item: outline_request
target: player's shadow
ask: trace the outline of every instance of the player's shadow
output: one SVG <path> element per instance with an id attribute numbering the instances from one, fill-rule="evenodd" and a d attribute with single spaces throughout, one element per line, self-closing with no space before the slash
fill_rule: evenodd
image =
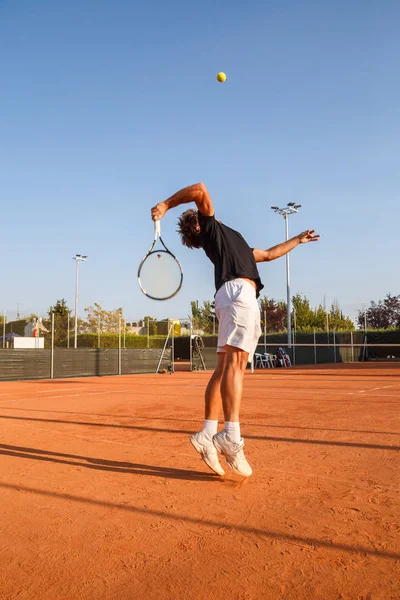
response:
<path id="1" fill-rule="evenodd" d="M 0 455 L 46 462 L 63 464 L 97 470 L 119 473 L 175 479 L 194 481 L 223 481 L 219 476 L 198 471 L 181 469 L 127 462 L 116 461 L 70 454 L 55 452 L 27 447 L 13 446 L 4 444 L 0 444 Z"/>
<path id="2" fill-rule="evenodd" d="M 216 520 L 211 518 L 207 519 L 193 517 L 189 514 L 177 514 L 145 507 L 139 507 L 126 503 L 118 503 L 48 490 L 38 489 L 31 487 L 0 482 L 0 489 L 4 489 L 32 494 L 43 497 L 75 502 L 79 505 L 93 506 L 124 511 L 129 514 L 149 516 L 153 519 L 158 518 L 171 521 L 204 527 L 220 532 L 222 529 L 239 533 L 246 536 L 253 535 L 274 542 L 275 540 L 312 548 L 316 550 L 320 548 L 334 551 L 360 555 L 363 557 L 368 556 L 389 560 L 400 561 L 400 556 L 399 552 L 378 549 L 372 546 L 363 546 L 353 545 L 322 539 L 308 537 L 282 531 L 276 531 L 254 526 L 253 527 L 243 523 L 239 524 Z"/>

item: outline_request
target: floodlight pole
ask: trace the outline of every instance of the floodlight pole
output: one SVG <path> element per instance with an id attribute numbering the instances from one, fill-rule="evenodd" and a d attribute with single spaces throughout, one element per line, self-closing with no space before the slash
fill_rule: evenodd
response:
<path id="1" fill-rule="evenodd" d="M 289 251 L 286 255 L 286 273 L 287 295 L 287 341 L 290 348 L 292 344 L 291 333 L 291 304 L 290 281 L 290 270 Z M 299 212 L 299 208 L 301 208 L 301 205 L 297 205 L 293 202 L 288 203 L 287 207 L 281 208 L 275 206 L 270 208 L 275 212 L 283 217 L 285 221 L 285 231 L 286 241 L 290 240 L 289 239 L 289 215 Z"/>
<path id="2" fill-rule="evenodd" d="M 368 304 L 364 303 L 364 326 L 365 336 L 367 332 L 367 305 Z"/>
<path id="3" fill-rule="evenodd" d="M 75 254 L 77 255 L 73 258 L 76 262 L 76 279 L 75 302 L 75 322 L 74 343 L 74 347 L 76 350 L 77 346 L 78 324 L 78 301 L 79 279 L 79 266 L 80 262 L 86 262 L 87 256 L 85 255 Z"/>
<path id="4" fill-rule="evenodd" d="M 67 320 L 67 348 L 71 347 L 70 346 L 70 311 L 68 311 Z"/>
<path id="5" fill-rule="evenodd" d="M 287 295 L 287 332 L 288 344 L 291 344 L 291 305 L 290 282 L 290 270 L 289 251 L 286 255 L 286 273 Z M 285 213 L 284 220 L 285 218 L 285 223 L 286 241 L 288 241 L 289 237 L 288 219 L 289 215 Z"/>

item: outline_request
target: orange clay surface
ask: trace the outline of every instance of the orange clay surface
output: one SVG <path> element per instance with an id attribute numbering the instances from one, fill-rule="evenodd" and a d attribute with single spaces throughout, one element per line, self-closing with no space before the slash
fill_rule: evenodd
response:
<path id="1" fill-rule="evenodd" d="M 162 600 L 171 599 L 278 600 L 400 600 L 399 462 L 400 438 L 400 368 L 392 363 L 347 366 L 264 370 L 246 373 L 242 417 L 246 453 L 255 475 L 244 481 L 230 473 L 223 479 L 211 473 L 189 443 L 189 434 L 202 427 L 204 389 L 211 373 L 184 373 L 27 382 L 1 382 L 0 387 L 1 442 L 0 447 L 0 600 Z"/>

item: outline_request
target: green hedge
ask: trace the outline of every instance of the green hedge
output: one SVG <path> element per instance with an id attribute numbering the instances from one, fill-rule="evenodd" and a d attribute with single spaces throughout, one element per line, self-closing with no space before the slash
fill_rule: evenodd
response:
<path id="1" fill-rule="evenodd" d="M 387 344 L 400 343 L 400 330 L 391 330 L 381 331 L 373 330 L 367 332 L 368 344 L 376 343 Z M 148 339 L 146 335 L 137 335 L 127 334 L 125 340 L 125 348 L 148 348 Z M 98 348 L 98 336 L 96 332 L 78 335 L 78 348 Z M 110 333 L 101 334 L 101 348 L 118 348 L 118 334 Z M 287 342 L 287 336 L 284 332 L 283 334 L 267 334 L 267 345 L 279 345 Z M 327 333 L 316 332 L 316 344 L 333 344 L 333 332 L 330 332 L 328 337 Z M 149 348 L 163 348 L 166 336 L 157 335 L 149 337 Z M 312 344 L 315 336 L 311 333 L 299 333 L 296 334 L 295 343 L 307 343 Z M 350 332 L 337 332 L 335 336 L 336 346 L 344 343 L 350 344 L 351 338 Z M 203 336 L 204 347 L 215 348 L 217 344 L 217 336 Z M 182 345 L 189 347 L 189 343 L 188 336 L 175 337 L 176 352 L 178 356 L 180 347 L 179 340 L 182 339 Z M 364 341 L 364 332 L 356 330 L 353 334 L 353 343 L 362 345 Z M 60 341 L 57 345 L 61 347 L 67 347 L 67 340 L 65 339 Z M 70 347 L 74 346 L 74 339 L 72 335 L 70 338 Z M 261 335 L 259 341 L 261 345 L 264 341 L 264 336 Z M 124 344 L 124 339 L 122 335 L 122 347 Z M 49 347 L 48 339 L 45 347 Z"/>
<path id="2" fill-rule="evenodd" d="M 165 342 L 165 338 L 155 337 L 150 337 L 148 341 L 147 336 L 132 335 L 127 334 L 125 338 L 125 348 L 162 348 Z M 77 344 L 79 348 L 98 348 L 98 334 L 96 333 L 79 334 Z M 110 333 L 101 334 L 100 341 L 100 348 L 118 348 L 118 344 L 119 338 L 118 334 Z M 58 346 L 63 347 L 67 347 L 67 339 L 60 341 Z M 74 339 L 71 335 L 70 340 L 70 347 L 73 347 L 74 343 Z M 124 346 L 124 339 L 122 335 L 121 338 L 122 346 Z"/>

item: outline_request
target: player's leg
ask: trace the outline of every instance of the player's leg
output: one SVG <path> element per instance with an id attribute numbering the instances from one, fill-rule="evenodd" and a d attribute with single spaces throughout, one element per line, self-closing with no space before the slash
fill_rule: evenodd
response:
<path id="1" fill-rule="evenodd" d="M 225 366 L 221 383 L 221 389 L 225 420 L 224 430 L 213 437 L 214 444 L 219 452 L 223 453 L 230 467 L 236 472 L 244 476 L 252 475 L 252 470 L 243 453 L 244 442 L 241 436 L 240 427 L 240 407 L 243 389 L 243 380 L 248 361 L 252 359 L 261 332 L 260 325 L 260 317 L 255 290 L 248 282 L 239 279 L 231 281 L 224 285 L 216 295 L 215 303 L 216 311 L 219 321 L 219 332 L 218 345 L 223 345 L 226 352 Z"/>
<path id="2" fill-rule="evenodd" d="M 210 379 L 205 392 L 205 419 L 219 422 L 218 421 L 222 408 L 221 385 L 222 376 L 224 371 L 226 352 L 217 352 L 217 366 Z"/>
<path id="3" fill-rule="evenodd" d="M 203 429 L 199 432 L 192 435 L 190 439 L 191 443 L 201 455 L 204 461 L 213 471 L 219 475 L 224 475 L 224 471 L 219 462 L 217 451 L 212 441 L 213 436 L 217 433 L 219 416 L 222 406 L 222 401 L 220 388 L 225 362 L 225 353 L 220 351 L 217 355 L 217 366 L 207 386 L 205 394 L 205 419 Z"/>
<path id="4" fill-rule="evenodd" d="M 236 347 L 226 345 L 226 352 L 225 368 L 223 372 L 223 376 L 221 382 L 221 391 L 223 402 L 224 417 L 226 422 L 240 422 L 240 408 L 243 391 L 243 384 L 244 374 L 247 366 L 249 353 Z"/>
<path id="5" fill-rule="evenodd" d="M 224 430 L 213 436 L 213 442 L 218 451 L 224 455 L 228 464 L 235 473 L 248 477 L 252 474 L 252 470 L 245 457 L 243 449 L 244 443 L 240 431 L 240 409 L 243 391 L 243 380 L 248 361 L 249 353 L 239 348 L 227 345 L 226 347 L 226 354 L 225 365 L 221 382 L 221 390 L 225 421 Z"/>

